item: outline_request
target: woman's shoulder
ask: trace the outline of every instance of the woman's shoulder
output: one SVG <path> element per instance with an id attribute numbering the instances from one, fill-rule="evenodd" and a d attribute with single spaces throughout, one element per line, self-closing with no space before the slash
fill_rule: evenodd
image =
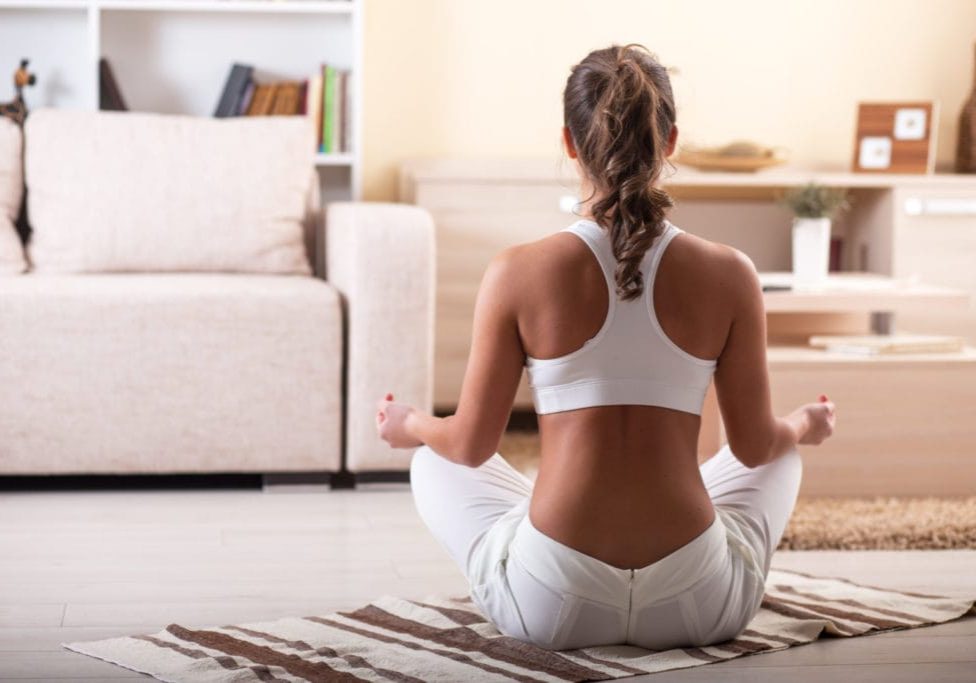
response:
<path id="1" fill-rule="evenodd" d="M 599 274 L 599 267 L 594 260 L 591 252 L 580 239 L 576 238 L 568 231 L 558 231 L 535 240 L 508 246 L 496 253 L 490 261 L 485 272 L 484 285 L 506 292 L 510 297 L 522 302 L 536 292 L 549 291 L 567 286 L 577 279 L 582 268 L 593 268 Z"/>
<path id="2" fill-rule="evenodd" d="M 580 239 L 574 236 L 570 230 L 561 230 L 528 242 L 518 243 L 505 248 L 493 258 L 493 262 L 497 261 L 507 264 L 508 268 L 525 270 L 530 269 L 536 272 L 543 269 L 568 265 L 566 260 L 571 260 L 589 252 Z"/>
<path id="3" fill-rule="evenodd" d="M 670 264 L 674 272 L 680 273 L 690 281 L 698 283 L 697 288 L 702 289 L 708 295 L 728 303 L 735 299 L 754 296 L 759 284 L 758 274 L 754 264 L 750 257 L 739 249 L 723 243 L 711 241 L 687 232 L 682 231 L 679 239 L 674 239 L 668 248 Z"/>
<path id="4" fill-rule="evenodd" d="M 724 243 L 712 241 L 679 229 L 681 239 L 673 240 L 673 244 L 669 245 L 669 250 L 680 260 L 685 261 L 689 265 L 696 265 L 703 273 L 713 273 L 720 277 L 734 276 L 739 277 L 747 275 L 751 272 L 755 273 L 755 266 L 749 256 L 740 250 Z"/>

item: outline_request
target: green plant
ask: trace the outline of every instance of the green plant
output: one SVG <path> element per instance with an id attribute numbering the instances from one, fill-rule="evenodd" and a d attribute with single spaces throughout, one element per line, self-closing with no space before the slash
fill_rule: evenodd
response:
<path id="1" fill-rule="evenodd" d="M 790 189 L 782 196 L 780 203 L 788 207 L 797 217 L 806 218 L 832 218 L 838 213 L 850 208 L 850 199 L 846 189 L 828 187 L 811 182 L 803 186 Z"/>

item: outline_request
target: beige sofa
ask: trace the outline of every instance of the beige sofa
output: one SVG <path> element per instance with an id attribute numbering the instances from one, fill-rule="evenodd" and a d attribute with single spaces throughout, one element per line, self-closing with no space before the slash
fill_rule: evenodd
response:
<path id="1" fill-rule="evenodd" d="M 26 251 L 28 270 L 9 266 L 0 277 L 0 474 L 282 472 L 405 472 L 410 452 L 388 449 L 373 430 L 374 402 L 387 390 L 423 408 L 431 405 L 434 282 L 433 229 L 427 212 L 400 204 L 338 202 L 319 208 L 309 127 L 298 117 L 226 120 L 134 114 L 39 111 L 30 115 L 23 134 L 29 215 L 33 232 Z M 0 196 L 15 196 L 4 184 L 14 182 L 0 158 Z M 8 216 L 0 215 L 0 232 L 13 230 Z M 0 155 L 10 157 L 12 145 L 0 146 Z M 7 254 L 8 266 L 23 256 Z M 0 142 L 14 135 L 6 128 Z"/>

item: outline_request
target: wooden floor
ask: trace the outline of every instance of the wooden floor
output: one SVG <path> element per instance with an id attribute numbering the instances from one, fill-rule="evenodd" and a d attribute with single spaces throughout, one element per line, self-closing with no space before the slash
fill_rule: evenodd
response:
<path id="1" fill-rule="evenodd" d="M 373 485 L 349 492 L 314 489 L 135 492 L 44 492 L 0 494 L 0 680 L 146 680 L 132 672 L 63 650 L 60 643 L 159 630 L 172 621 L 194 626 L 265 620 L 288 615 L 312 615 L 357 606 L 383 594 L 418 598 L 433 593 L 464 594 L 466 585 L 441 548 L 423 530 L 405 485 Z M 691 669 L 629 679 L 633 681 L 878 681 L 893 682 L 976 681 L 976 617 L 946 625 L 845 640 L 838 639 Z M 976 551 L 872 552 L 779 552 L 773 565 L 925 592 L 976 597 Z"/>

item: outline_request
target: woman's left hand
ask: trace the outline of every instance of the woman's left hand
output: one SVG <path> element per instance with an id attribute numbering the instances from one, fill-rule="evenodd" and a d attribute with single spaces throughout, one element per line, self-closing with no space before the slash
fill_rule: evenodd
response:
<path id="1" fill-rule="evenodd" d="M 376 423 L 379 436 L 393 448 L 408 448 L 421 446 L 424 444 L 409 435 L 406 428 L 406 419 L 415 411 L 413 407 L 405 404 L 395 403 L 392 394 L 388 394 L 377 403 L 378 412 L 376 418 Z"/>

